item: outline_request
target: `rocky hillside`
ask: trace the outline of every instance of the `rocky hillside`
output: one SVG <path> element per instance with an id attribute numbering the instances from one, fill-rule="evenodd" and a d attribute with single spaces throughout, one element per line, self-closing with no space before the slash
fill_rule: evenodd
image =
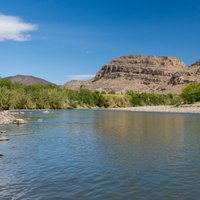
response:
<path id="1" fill-rule="evenodd" d="M 56 85 L 52 83 L 40 78 L 32 76 L 26 75 L 15 75 L 17 76 L 4 77 L 8 79 L 9 79 L 13 82 L 19 82 L 25 85 L 31 85 L 36 84 L 49 85 L 47 84 Z"/>
<path id="2" fill-rule="evenodd" d="M 200 60 L 198 60 L 198 61 L 192 64 L 191 67 L 200 67 Z"/>
<path id="3" fill-rule="evenodd" d="M 180 93 L 182 89 L 186 84 L 194 82 L 200 82 L 200 61 L 197 62 L 188 67 L 181 61 L 177 57 L 165 56 L 160 56 L 158 57 L 154 56 L 132 55 L 127 55 L 115 59 L 101 68 L 100 70 L 92 80 L 83 82 L 73 82 L 74 84 L 67 83 L 63 86 L 66 88 L 75 89 L 86 88 L 84 89 L 103 91 L 109 91 L 113 90 L 117 92 L 123 92 L 131 90 L 138 92 L 145 92 L 168 93 L 170 92 L 175 93 Z"/>
<path id="4" fill-rule="evenodd" d="M 90 82 L 91 81 L 84 81 L 76 80 L 72 80 L 68 82 L 63 86 L 65 89 L 80 90 L 82 86 Z"/>

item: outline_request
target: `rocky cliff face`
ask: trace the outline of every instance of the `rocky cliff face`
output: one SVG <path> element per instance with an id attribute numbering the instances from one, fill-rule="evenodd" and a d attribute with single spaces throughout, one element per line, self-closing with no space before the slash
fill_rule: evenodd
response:
<path id="1" fill-rule="evenodd" d="M 131 79 L 136 78 L 141 78 L 141 74 L 143 76 L 169 76 L 173 74 L 174 72 L 179 71 L 185 68 L 185 64 L 175 57 L 160 57 L 150 56 L 134 55 L 132 56 L 123 56 L 116 59 L 112 61 L 108 64 L 103 67 L 97 74 L 95 77 L 94 81 L 100 80 L 102 78 L 110 78 L 112 79 L 120 77 L 126 77 Z"/>
<path id="2" fill-rule="evenodd" d="M 167 93 L 171 92 L 176 93 L 180 93 L 183 87 L 187 84 L 193 82 L 200 82 L 200 61 L 196 62 L 190 67 L 188 67 L 181 61 L 176 57 L 166 56 L 162 56 L 158 57 L 154 56 L 132 55 L 127 55 L 115 59 L 101 68 L 101 69 L 92 80 L 86 82 L 80 83 L 79 81 L 79 88 L 83 88 L 91 90 L 108 91 L 113 90 L 117 92 L 124 92 L 130 90 L 138 92 L 148 92 Z M 68 88 L 69 84 L 65 84 L 64 88 Z"/>
<path id="3" fill-rule="evenodd" d="M 198 60 L 198 61 L 192 64 L 191 67 L 200 67 L 200 60 Z"/>

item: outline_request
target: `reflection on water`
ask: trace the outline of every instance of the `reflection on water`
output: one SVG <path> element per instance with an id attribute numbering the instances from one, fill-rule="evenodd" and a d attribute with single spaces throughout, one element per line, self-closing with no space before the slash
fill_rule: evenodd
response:
<path id="1" fill-rule="evenodd" d="M 1 127 L 8 131 L 5 135 L 11 139 L 10 142 L 0 143 L 0 153 L 4 153 L 4 157 L 0 159 L 0 199 L 98 199 L 102 200 L 119 199 L 198 199 L 200 195 L 200 124 L 200 115 L 182 114 L 140 113 L 111 111 L 71 110 L 65 111 L 57 111 L 46 114 L 39 112 L 28 113 L 24 116 L 29 122 L 24 126 L 19 126 L 11 125 Z"/>

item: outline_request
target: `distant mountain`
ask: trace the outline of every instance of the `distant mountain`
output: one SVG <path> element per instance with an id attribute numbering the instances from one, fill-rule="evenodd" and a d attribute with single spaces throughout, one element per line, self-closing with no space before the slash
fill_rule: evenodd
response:
<path id="1" fill-rule="evenodd" d="M 200 83 L 200 60 L 188 67 L 185 63 L 184 63 L 176 57 L 172 56 L 155 56 L 133 55 L 126 55 L 117 58 L 102 67 L 93 79 L 84 82 L 78 81 L 69 82 L 64 85 L 64 88 L 69 89 L 86 89 L 98 91 L 107 91 L 124 92 L 128 91 L 143 92 L 166 93 L 180 93 L 185 85 L 195 82 Z"/>
<path id="2" fill-rule="evenodd" d="M 6 77 L 4 78 L 11 80 L 13 82 L 17 82 L 21 83 L 25 85 L 31 85 L 36 84 L 49 85 L 47 84 L 55 85 L 55 84 L 40 78 L 28 75 L 15 75 L 17 76 L 12 76 Z"/>

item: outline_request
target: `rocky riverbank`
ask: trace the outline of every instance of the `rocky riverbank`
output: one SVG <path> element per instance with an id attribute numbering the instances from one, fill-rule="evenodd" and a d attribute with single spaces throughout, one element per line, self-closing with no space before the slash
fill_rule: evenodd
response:
<path id="1" fill-rule="evenodd" d="M 200 114 L 200 106 L 184 106 L 180 107 L 170 106 L 141 106 L 139 107 L 135 107 L 119 108 L 110 108 L 110 110 L 126 111 L 149 112 L 161 112 L 165 113 L 163 112 L 170 113 L 195 113 Z"/>
<path id="2" fill-rule="evenodd" d="M 0 114 L 0 125 L 4 124 L 8 124 L 13 123 L 16 118 L 8 111 L 1 111 Z"/>

